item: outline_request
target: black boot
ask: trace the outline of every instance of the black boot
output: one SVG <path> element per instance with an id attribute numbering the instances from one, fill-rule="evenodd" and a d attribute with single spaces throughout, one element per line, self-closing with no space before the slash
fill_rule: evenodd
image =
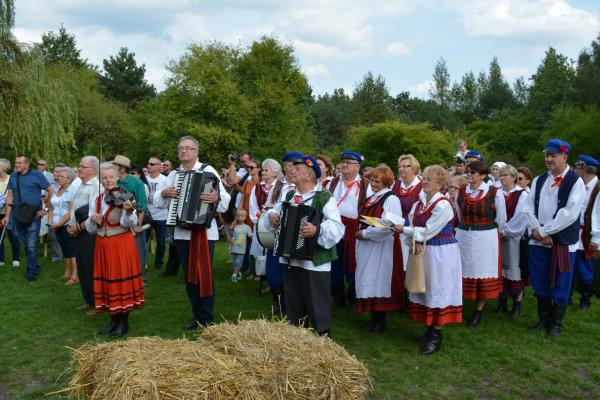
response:
<path id="1" fill-rule="evenodd" d="M 371 332 L 375 333 L 379 333 L 383 332 L 386 328 L 386 312 L 375 311 L 374 314 L 375 321 L 374 323 L 369 330 Z"/>
<path id="2" fill-rule="evenodd" d="M 551 315 L 551 320 L 547 332 L 547 337 L 552 339 L 560 336 L 564 317 L 567 306 L 563 305 L 554 304 Z"/>
<path id="3" fill-rule="evenodd" d="M 534 325 L 529 327 L 529 331 L 539 331 L 547 328 L 550 321 L 552 309 L 552 298 L 537 298 L 537 304 L 539 321 Z"/>
<path id="4" fill-rule="evenodd" d="M 119 314 L 119 322 L 117 326 L 114 330 L 110 335 L 112 337 L 121 337 L 125 335 L 128 331 L 128 314 L 130 313 L 121 313 L 123 314 Z"/>
<path id="5" fill-rule="evenodd" d="M 373 310 L 373 312 L 371 312 L 371 318 L 367 324 L 363 327 L 363 329 L 370 332 L 373 326 L 376 322 L 376 314 Z"/>
<path id="6" fill-rule="evenodd" d="M 434 329 L 433 325 L 430 325 L 425 333 L 421 339 L 421 346 L 424 346 L 425 343 L 429 338 Z"/>
<path id="7" fill-rule="evenodd" d="M 480 323 L 482 319 L 482 310 L 477 310 L 476 308 L 473 312 L 473 313 L 467 323 L 467 327 L 469 328 L 473 328 L 480 324 Z"/>
<path id="8" fill-rule="evenodd" d="M 510 313 L 511 316 L 514 317 L 519 317 L 521 313 L 521 301 L 514 300 L 513 303 L 512 309 Z"/>
<path id="9" fill-rule="evenodd" d="M 496 313 L 500 314 L 502 313 L 506 313 L 508 312 L 507 303 L 507 298 L 502 295 L 498 300 L 498 305 L 496 309 Z"/>
<path id="10" fill-rule="evenodd" d="M 334 307 L 337 308 L 345 308 L 346 304 L 344 292 L 345 292 L 344 285 L 345 284 L 340 284 L 342 285 L 337 285 L 332 288 L 332 292 L 334 300 Z"/>
<path id="11" fill-rule="evenodd" d="M 98 334 L 102 335 L 111 334 L 117 326 L 118 324 L 118 314 L 114 315 L 111 315 L 111 319 L 109 324 L 104 328 L 102 328 L 98 330 Z"/>
<path id="12" fill-rule="evenodd" d="M 580 307 L 579 305 L 580 310 L 586 310 L 590 308 L 591 306 L 591 299 L 593 295 L 593 286 L 590 284 L 584 284 L 583 287 L 582 294 L 581 292 Z"/>
<path id="13" fill-rule="evenodd" d="M 349 313 L 354 314 L 356 313 L 355 308 L 356 295 L 355 294 L 355 284 L 354 282 L 350 282 L 346 293 L 346 299 L 347 309 Z"/>
<path id="14" fill-rule="evenodd" d="M 431 333 L 430 333 L 425 341 L 421 347 L 421 354 L 425 355 L 429 355 L 434 353 L 440 350 L 442 341 L 442 333 L 440 329 L 432 329 Z"/>

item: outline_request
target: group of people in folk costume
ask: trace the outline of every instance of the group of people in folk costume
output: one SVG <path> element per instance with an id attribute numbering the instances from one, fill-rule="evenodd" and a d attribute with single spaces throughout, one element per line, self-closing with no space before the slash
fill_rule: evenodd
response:
<path id="1" fill-rule="evenodd" d="M 332 179 L 322 175 L 319 159 L 296 151 L 284 154 L 281 165 L 271 158 L 263 162 L 263 180 L 249 192 L 249 218 L 256 224 L 260 219 L 274 233 L 279 229 L 282 202 L 310 205 L 322 212 L 320 225 L 304 224 L 299 233 L 304 238 L 317 238 L 313 260 L 277 258 L 272 251 L 253 244 L 253 254 L 264 258 L 267 278 L 275 299 L 291 323 L 311 326 L 319 335 L 329 335 L 332 303 L 339 307 L 350 306 L 358 313 L 372 313 L 366 329 L 372 333 L 386 330 L 386 312 L 406 310 L 409 319 L 428 326 L 420 346 L 422 354 L 432 354 L 441 348 L 443 325 L 462 322 L 463 298 L 476 300 L 476 307 L 467 322 L 468 328 L 480 325 L 486 300 L 499 299 L 498 310 L 506 312 L 508 299 L 513 298 L 512 314 L 518 317 L 526 279 L 522 268 L 523 256 L 527 253 L 529 279 L 537 299 L 539 321 L 531 329 L 546 330 L 548 337 L 559 336 L 575 273 L 583 284 L 581 308 L 589 308 L 593 281 L 593 258 L 600 242 L 600 216 L 596 199 L 600 186 L 596 177 L 597 160 L 581 155 L 574 170 L 567 163 L 570 147 L 566 142 L 554 139 L 547 142 L 544 152 L 547 170 L 533 180 L 530 190 L 517 184 L 517 171 L 511 165 L 499 164 L 496 181 L 488 178 L 488 168 L 478 152 L 466 151 L 464 175 L 468 184 L 456 188 L 456 196 L 448 194 L 449 176 L 447 169 L 434 164 L 422 170 L 414 155 L 402 155 L 398 162 L 398 181 L 388 166 L 380 165 L 370 170 L 367 178 L 360 173 L 363 156 L 349 149 L 340 155 L 340 174 Z M 104 189 L 97 195 L 85 194 L 89 200 L 89 218 L 77 229 L 95 235 L 94 270 L 96 305 L 113 316 L 105 330 L 119 336 L 128 330 L 127 313 L 145 304 L 140 267 L 130 229 L 137 224 L 139 217 L 128 198 L 111 202 L 106 199 L 118 197 L 119 166 L 105 163 L 100 166 L 100 178 Z M 219 233 L 214 219 L 208 228 L 174 229 L 174 243 L 186 276 L 186 292 L 192 308 L 192 319 L 184 328 L 212 325 L 214 302 L 213 253 Z M 409 244 L 414 241 L 416 254 L 423 253 L 427 290 L 423 293 L 405 293 L 404 282 Z M 179 169 L 208 171 L 218 176 L 214 168 L 199 161 L 197 140 L 186 135 L 178 142 Z M 165 210 L 179 194 L 174 185 L 176 171 L 171 171 L 163 188 L 154 192 L 153 205 Z M 226 212 L 231 196 L 220 182 L 218 190 L 200 195 L 203 202 L 216 205 L 217 212 Z M 386 219 L 393 224 L 391 228 L 379 228 L 361 223 L 362 216 Z M 523 247 L 523 235 L 529 236 L 529 246 Z"/>

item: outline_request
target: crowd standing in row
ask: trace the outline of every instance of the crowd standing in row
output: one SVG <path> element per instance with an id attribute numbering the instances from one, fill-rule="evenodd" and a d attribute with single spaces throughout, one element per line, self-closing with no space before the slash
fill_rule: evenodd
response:
<path id="1" fill-rule="evenodd" d="M 560 335 L 565 312 L 572 295 L 574 276 L 581 282 L 580 309 L 589 309 L 593 293 L 594 259 L 600 240 L 599 184 L 596 175 L 599 161 L 581 154 L 572 169 L 568 163 L 570 144 L 557 139 L 549 140 L 543 150 L 547 171 L 534 178 L 529 169 L 496 162 L 489 169 L 482 155 L 461 141 L 453 168 L 431 165 L 423 169 L 411 153 L 398 157 L 398 179 L 388 165 L 361 169 L 365 158 L 355 151 L 343 151 L 336 167 L 328 155 L 311 156 L 294 150 L 283 155 L 280 164 L 276 159 L 257 160 L 247 151 L 222 166 L 218 188 L 199 196 L 204 203 L 215 205 L 218 215 L 206 228 L 166 228 L 167 208 L 180 195 L 175 187 L 176 171 L 205 171 L 220 176 L 212 166 L 200 162 L 196 138 L 184 136 L 178 142 L 179 167 L 173 171 L 170 161 L 151 156 L 145 169 L 134 165 L 121 154 L 99 165 L 97 157 L 83 156 L 76 170 L 58 164 L 51 178 L 45 171 L 45 161 L 38 161 L 38 170 L 31 170 L 26 155 L 17 156 L 13 173 L 8 179 L 9 160 L 0 160 L 0 183 L 4 229 L 13 247 L 13 266 L 19 266 L 19 241 L 24 245 L 27 256 L 26 278 L 33 283 L 37 276 L 36 245 L 42 219 L 47 214 L 48 231 L 53 233 L 64 261 L 67 284 L 80 282 L 86 309 L 111 314 L 110 324 L 100 332 L 122 337 L 128 330 L 128 312 L 144 306 L 144 287 L 150 231 L 156 232 L 155 268 L 161 269 L 168 249 L 166 275 L 176 274 L 179 264 L 185 272 L 186 292 L 192 308 L 192 319 L 184 329 L 210 325 L 214 320 L 213 254 L 220 227 L 229 243 L 232 260 L 232 282 L 238 282 L 246 270 L 251 277 L 265 274 L 273 297 L 273 312 L 285 314 L 292 324 L 310 326 L 320 335 L 330 334 L 331 307 L 349 307 L 355 312 L 372 314 L 365 329 L 373 333 L 386 330 L 386 312 L 405 311 L 410 319 L 428 326 L 421 343 L 421 353 L 430 355 L 441 348 L 443 325 L 462 322 L 463 299 L 475 299 L 475 307 L 466 324 L 472 329 L 482 323 L 486 301 L 498 299 L 496 312 L 508 313 L 508 300 L 512 300 L 511 316 L 520 316 L 524 287 L 530 283 L 535 293 L 539 320 L 531 330 L 545 330 L 548 337 Z M 278 234 L 283 202 L 307 205 L 321 212 L 321 223 L 304 223 L 299 232 L 300 237 L 317 239 L 311 260 L 278 257 L 257 238 L 262 228 Z M 406 293 L 404 280 L 410 254 L 422 255 L 426 282 L 424 293 Z M 379 219 L 385 226 L 373 225 L 369 218 Z"/>

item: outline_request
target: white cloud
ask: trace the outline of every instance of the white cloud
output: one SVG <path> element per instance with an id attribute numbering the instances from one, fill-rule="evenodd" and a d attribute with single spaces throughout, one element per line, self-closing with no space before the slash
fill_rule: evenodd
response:
<path id="1" fill-rule="evenodd" d="M 568 4 L 566 0 L 475 0 L 466 2 L 461 0 L 448 0 L 447 3 L 451 9 L 457 11 L 464 28 L 468 34 L 477 37 L 520 38 L 534 41 L 563 40 L 587 40 L 595 38 L 600 22 L 598 16 L 591 12 L 576 8 Z"/>
<path id="2" fill-rule="evenodd" d="M 510 82 L 520 77 L 524 77 L 526 80 L 531 74 L 531 70 L 527 67 L 510 66 L 502 69 L 502 73 L 505 79 Z"/>
<path id="3" fill-rule="evenodd" d="M 321 64 L 313 64 L 315 65 L 311 65 L 307 66 L 304 70 L 304 72 L 309 78 L 316 77 L 327 77 L 331 74 L 329 70 L 325 65 Z"/>
<path id="4" fill-rule="evenodd" d="M 391 57 L 398 56 L 403 56 L 407 55 L 411 53 L 411 48 L 408 46 L 400 42 L 392 42 L 387 45 L 384 50 L 384 55 Z"/>
<path id="5" fill-rule="evenodd" d="M 410 93 L 411 97 L 417 97 L 423 99 L 428 99 L 429 97 L 429 92 L 435 83 L 431 80 L 427 80 L 427 81 L 422 82 L 409 87 L 408 90 Z"/>
<path id="6" fill-rule="evenodd" d="M 205 40 L 209 38 L 209 34 L 206 25 L 205 19 L 202 15 L 186 12 L 175 14 L 175 21 L 165 29 L 165 33 L 173 40 L 176 42 L 188 42 Z"/>

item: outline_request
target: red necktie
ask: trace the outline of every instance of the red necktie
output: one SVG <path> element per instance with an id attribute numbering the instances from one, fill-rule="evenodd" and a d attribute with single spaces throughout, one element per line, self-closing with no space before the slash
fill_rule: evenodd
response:
<path id="1" fill-rule="evenodd" d="M 301 202 L 300 196 L 296 195 L 294 195 L 294 200 L 295 204 L 300 204 Z"/>
<path id="2" fill-rule="evenodd" d="M 554 178 L 554 182 L 551 186 L 552 188 L 559 187 L 561 184 L 563 180 L 563 177 L 561 176 L 557 176 L 559 177 Z"/>

